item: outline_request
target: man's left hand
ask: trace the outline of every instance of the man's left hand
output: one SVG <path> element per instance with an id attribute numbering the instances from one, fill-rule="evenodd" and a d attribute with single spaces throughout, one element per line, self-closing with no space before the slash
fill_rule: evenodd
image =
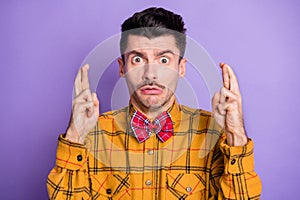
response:
<path id="1" fill-rule="evenodd" d="M 212 100 L 212 109 L 214 117 L 217 122 L 224 130 L 226 134 L 227 138 L 227 144 L 231 146 L 242 146 L 246 145 L 247 141 L 248 141 L 244 126 L 241 94 L 239 88 L 237 79 L 233 71 L 229 65 L 220 62 L 220 66 L 222 70 L 223 83 L 223 87 L 221 88 L 220 92 L 216 92 Z"/>

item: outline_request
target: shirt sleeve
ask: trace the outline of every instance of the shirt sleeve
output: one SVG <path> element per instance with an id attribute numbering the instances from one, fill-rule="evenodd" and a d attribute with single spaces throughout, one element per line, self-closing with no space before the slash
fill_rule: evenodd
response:
<path id="1" fill-rule="evenodd" d="M 252 140 L 248 138 L 248 143 L 244 146 L 237 147 L 233 146 L 226 145 L 226 137 L 221 137 L 219 143 L 218 148 L 216 148 L 213 160 L 211 178 L 212 176 L 211 187 L 211 193 L 214 198 L 217 196 L 217 199 L 260 199 L 261 189 L 262 191 L 262 185 L 259 177 L 254 170 L 254 144 Z"/>
<path id="2" fill-rule="evenodd" d="M 48 176 L 47 183 L 47 187 L 50 200 L 59 199 L 87 199 L 91 196 L 89 187 L 90 189 L 88 170 L 88 154 L 86 149 L 84 145 L 71 142 L 67 140 L 61 134 L 58 140 L 56 159 L 56 165 L 51 171 Z"/>

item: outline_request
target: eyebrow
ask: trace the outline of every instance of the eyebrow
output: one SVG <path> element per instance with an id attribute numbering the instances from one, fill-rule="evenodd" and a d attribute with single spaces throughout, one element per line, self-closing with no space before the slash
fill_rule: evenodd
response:
<path id="1" fill-rule="evenodd" d="M 130 51 L 126 53 L 127 55 L 127 57 L 132 54 L 137 55 L 141 57 L 143 57 L 145 56 L 141 53 L 135 50 L 131 50 L 133 51 Z"/>
<path id="2" fill-rule="evenodd" d="M 175 55 L 175 54 L 172 50 L 166 49 L 168 50 L 164 50 L 162 51 L 157 53 L 156 56 L 159 56 L 169 53 L 173 55 Z M 132 54 L 137 55 L 141 57 L 144 57 L 144 54 L 138 51 L 134 50 L 133 50 L 131 51 L 130 51 L 126 53 L 128 56 Z"/>
<path id="3" fill-rule="evenodd" d="M 165 50 L 163 51 L 162 51 L 156 54 L 156 56 L 160 56 L 164 54 L 171 53 L 169 54 L 175 55 L 175 53 L 171 50 Z"/>

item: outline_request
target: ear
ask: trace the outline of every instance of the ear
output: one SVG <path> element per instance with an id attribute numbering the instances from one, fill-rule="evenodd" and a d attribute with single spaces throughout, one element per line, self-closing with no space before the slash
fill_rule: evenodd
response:
<path id="1" fill-rule="evenodd" d="M 181 78 L 185 76 L 186 72 L 186 62 L 187 62 L 186 58 L 182 58 L 179 63 L 179 77 L 181 77 Z"/>
<path id="2" fill-rule="evenodd" d="M 125 66 L 122 58 L 118 58 L 119 70 L 119 75 L 120 77 L 124 77 L 125 75 Z"/>

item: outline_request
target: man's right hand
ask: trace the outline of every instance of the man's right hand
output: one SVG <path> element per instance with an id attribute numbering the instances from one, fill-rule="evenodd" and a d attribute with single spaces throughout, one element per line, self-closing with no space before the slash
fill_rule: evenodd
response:
<path id="1" fill-rule="evenodd" d="M 65 138 L 73 142 L 84 144 L 84 140 L 89 131 L 93 129 L 96 125 L 99 114 L 99 102 L 96 93 L 91 93 L 89 84 L 88 75 L 89 66 L 90 65 L 86 64 L 79 70 L 75 80 L 74 86 L 75 90 L 75 96 L 72 102 L 72 114 L 69 126 L 67 130 Z"/>

